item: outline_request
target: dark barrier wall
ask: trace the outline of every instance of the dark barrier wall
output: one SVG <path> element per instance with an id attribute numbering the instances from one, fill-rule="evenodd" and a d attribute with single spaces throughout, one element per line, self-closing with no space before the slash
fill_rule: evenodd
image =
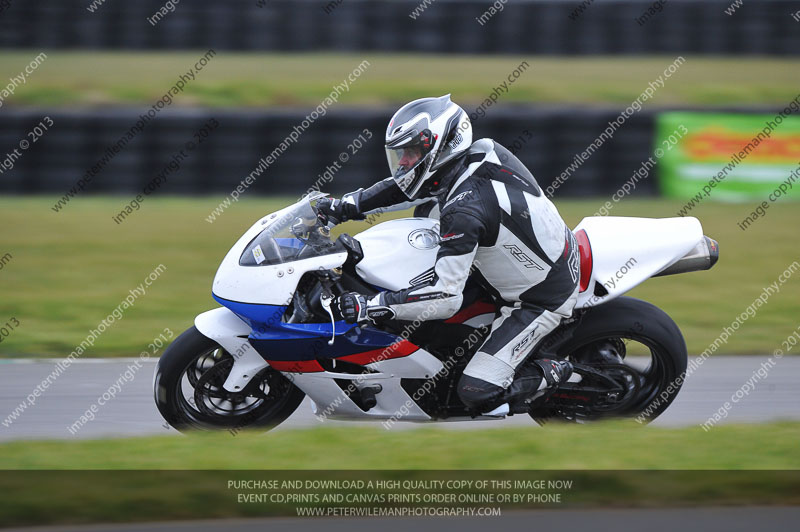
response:
<path id="1" fill-rule="evenodd" d="M 794 55 L 800 53 L 800 23 L 790 15 L 800 9 L 797 0 L 746 0 L 734 11 L 730 11 L 733 0 L 594 0 L 582 11 L 575 11 L 582 1 L 526 0 L 433 0 L 424 9 L 421 0 L 183 0 L 163 16 L 156 14 L 168 0 L 3 0 L 0 15 L 0 47 L 123 49 L 188 49 L 301 51 L 324 50 L 477 53 L 594 54 L 623 54 L 674 53 Z M 657 3 L 661 10 L 647 14 L 648 8 Z M 498 6 L 502 11 L 490 15 Z"/>
<path id="2" fill-rule="evenodd" d="M 141 110 L 87 111 L 27 111 L 4 109 L 0 127 L 0 194 L 64 194 L 84 177 L 88 184 L 77 195 L 138 193 L 160 173 L 165 181 L 153 194 L 228 194 L 251 173 L 254 180 L 245 195 L 299 195 L 318 182 L 324 191 L 338 194 L 370 185 L 389 174 L 382 142 L 386 124 L 395 108 L 368 110 L 339 108 L 302 127 L 307 114 L 300 112 L 208 110 L 164 110 L 115 153 L 113 149 L 139 119 Z M 578 196 L 610 196 L 653 154 L 654 121 L 658 111 L 644 110 L 620 121 L 611 137 L 602 138 L 602 146 L 581 164 L 574 158 L 596 140 L 620 115 L 620 109 L 600 110 L 503 106 L 498 105 L 472 123 L 476 138 L 491 137 L 506 146 L 528 166 L 545 189 L 573 164 L 563 185 L 557 185 L 553 197 Z M 658 191 L 657 173 L 637 182 L 634 195 L 652 195 Z M 772 114 L 778 110 L 771 108 L 751 108 L 738 111 Z M 31 132 L 37 126 L 43 135 L 33 143 Z M 27 150 L 19 147 L 26 139 L 29 143 Z M 41 129 L 52 121 L 48 131 Z M 296 140 L 286 138 L 294 132 Z M 171 161 L 173 168 L 164 173 Z M 328 177 L 319 177 L 328 169 Z"/>
<path id="3" fill-rule="evenodd" d="M 18 157 L 12 155 L 11 168 L 0 173 L 0 193 L 34 193 L 63 194 L 94 167 L 96 173 L 79 195 L 105 193 L 137 193 L 178 154 L 180 168 L 167 174 L 165 183 L 155 194 L 227 194 L 244 179 L 297 128 L 301 128 L 306 113 L 266 111 L 164 110 L 116 153 L 111 148 L 139 121 L 140 110 L 53 112 L 4 109 L 0 125 L 0 157 L 4 159 L 17 148 Z M 331 111 L 311 124 L 266 166 L 246 194 L 299 194 L 309 188 L 328 167 L 336 174 L 332 180 L 322 181 L 324 190 L 340 193 L 368 185 L 389 175 L 382 141 L 386 124 L 394 109 L 364 111 L 342 108 Z M 506 145 L 529 167 L 543 186 L 549 185 L 619 114 L 619 110 L 608 111 L 498 106 L 474 122 L 475 138 L 491 137 Z M 555 195 L 611 195 L 651 153 L 653 114 L 642 112 L 629 118 L 604 145 L 583 164 Z M 41 138 L 24 150 L 18 147 L 33 128 L 47 116 L 54 122 Z M 654 193 L 654 178 L 637 185 L 636 193 Z M 199 132 L 207 124 L 207 137 Z"/>

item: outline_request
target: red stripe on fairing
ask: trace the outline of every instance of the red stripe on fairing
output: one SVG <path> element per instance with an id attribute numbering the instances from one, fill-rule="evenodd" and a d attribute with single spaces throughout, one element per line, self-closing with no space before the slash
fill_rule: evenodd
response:
<path id="1" fill-rule="evenodd" d="M 399 358 L 407 356 L 415 352 L 420 348 L 407 340 L 402 340 L 388 346 L 377 349 L 336 358 L 341 360 L 361 365 L 372 363 L 395 358 Z"/>
<path id="2" fill-rule="evenodd" d="M 588 287 L 590 282 L 593 266 L 593 260 L 591 246 L 586 232 L 583 229 L 576 232 L 575 235 L 579 245 L 580 261 L 580 292 L 584 292 Z"/>
<path id="3" fill-rule="evenodd" d="M 484 314 L 493 314 L 497 311 L 495 305 L 488 302 L 478 301 L 463 309 L 453 316 L 445 321 L 445 323 L 463 323 L 472 318 Z"/>
<path id="4" fill-rule="evenodd" d="M 377 349 L 339 357 L 335 360 L 340 360 L 362 365 L 395 358 L 399 358 L 407 356 L 417 351 L 420 348 L 407 340 L 402 340 L 391 345 Z M 317 360 L 291 361 L 287 361 L 267 360 L 271 367 L 279 371 L 303 373 L 321 372 L 325 371 Z"/>
<path id="5" fill-rule="evenodd" d="M 270 366 L 276 370 L 280 371 L 304 373 L 319 372 L 325 371 L 324 369 L 316 360 L 294 361 L 285 361 L 267 360 Z"/>

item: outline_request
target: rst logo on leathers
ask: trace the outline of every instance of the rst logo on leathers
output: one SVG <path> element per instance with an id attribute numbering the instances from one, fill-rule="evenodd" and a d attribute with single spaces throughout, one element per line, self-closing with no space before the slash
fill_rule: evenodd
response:
<path id="1" fill-rule="evenodd" d="M 463 192 L 462 192 L 457 195 L 445 203 L 441 210 L 444 211 L 448 207 L 454 203 L 458 202 L 466 198 L 467 196 L 472 194 L 473 190 L 468 190 Z"/>
<path id="2" fill-rule="evenodd" d="M 519 262 L 527 268 L 535 268 L 539 270 L 545 270 L 542 266 L 537 263 L 524 252 L 516 245 L 507 245 L 502 246 L 506 249 L 509 250 L 510 254 Z"/>
<path id="3" fill-rule="evenodd" d="M 443 242 L 449 241 L 451 240 L 455 240 L 464 236 L 464 233 L 449 233 L 441 236 L 440 241 Z"/>
<path id="4" fill-rule="evenodd" d="M 512 349 L 510 360 L 511 363 L 514 363 L 522 357 L 537 338 L 537 331 L 539 327 L 538 322 L 531 331 L 516 344 Z"/>

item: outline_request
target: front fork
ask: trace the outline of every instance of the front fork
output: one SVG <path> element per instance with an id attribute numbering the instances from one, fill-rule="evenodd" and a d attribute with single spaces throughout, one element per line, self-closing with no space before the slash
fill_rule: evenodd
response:
<path id="1" fill-rule="evenodd" d="M 229 392 L 238 393 L 245 389 L 254 376 L 269 365 L 259 353 L 253 348 L 248 339 L 251 332 L 251 327 L 226 307 L 221 307 L 198 315 L 195 319 L 195 326 L 201 334 L 213 340 L 233 356 L 234 364 L 222 388 Z M 335 325 L 335 318 L 332 307 L 335 296 L 335 289 L 341 293 L 342 289 L 338 283 L 340 276 L 335 270 L 325 270 L 319 274 L 320 283 L 322 288 L 321 302 Z M 332 344 L 335 338 L 335 329 L 331 339 L 328 343 Z"/>

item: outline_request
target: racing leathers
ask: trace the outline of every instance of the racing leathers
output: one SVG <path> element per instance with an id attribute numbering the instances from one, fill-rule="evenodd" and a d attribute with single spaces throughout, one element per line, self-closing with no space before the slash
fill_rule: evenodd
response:
<path id="1" fill-rule="evenodd" d="M 490 138 L 475 142 L 463 155 L 441 168 L 421 196 L 429 202 L 417 208 L 429 216 L 439 216 L 441 241 L 435 264 L 424 282 L 399 291 L 382 292 L 366 301 L 367 306 L 387 308 L 400 320 L 445 319 L 455 314 L 462 305 L 462 292 L 469 276 L 474 274 L 501 306 L 487 338 L 467 365 L 459 384 L 459 397 L 469 407 L 477 409 L 496 406 L 507 393 L 519 366 L 543 338 L 571 315 L 577 299 L 579 274 L 579 253 L 576 239 L 526 167 L 508 150 Z M 362 218 L 365 213 L 390 206 L 406 207 L 405 197 L 391 178 L 344 196 L 346 218 Z M 551 387 L 572 371 L 562 363 L 547 361 L 536 374 L 535 390 Z"/>

